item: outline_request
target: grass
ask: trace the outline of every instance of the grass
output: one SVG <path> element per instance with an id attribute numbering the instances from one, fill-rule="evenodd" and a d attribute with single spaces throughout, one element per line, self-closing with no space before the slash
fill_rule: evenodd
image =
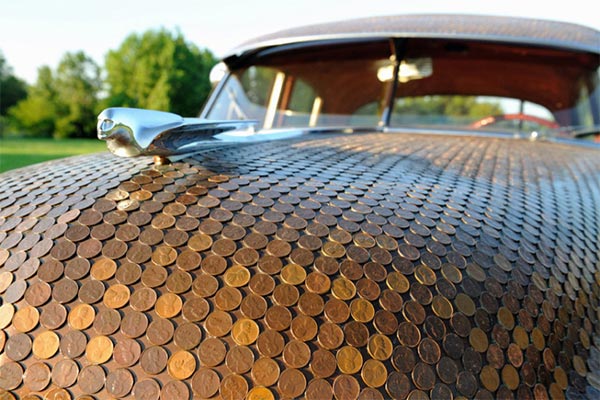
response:
<path id="1" fill-rule="evenodd" d="M 24 139 L 4 139 L 0 138 L 0 172 L 6 171 L 45 161 L 76 155 L 106 151 L 106 144 L 96 139 L 32 139 L 28 138 Z"/>

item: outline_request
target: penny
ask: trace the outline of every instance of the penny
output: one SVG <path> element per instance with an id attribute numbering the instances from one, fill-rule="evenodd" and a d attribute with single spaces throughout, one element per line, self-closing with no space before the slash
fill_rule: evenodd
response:
<path id="1" fill-rule="evenodd" d="M 369 340 L 367 346 L 367 350 L 370 355 L 375 359 L 383 361 L 391 357 L 393 349 L 393 345 L 391 341 L 387 336 L 379 334 L 374 334 L 369 337 Z"/>
<path id="2" fill-rule="evenodd" d="M 474 315 L 476 309 L 475 305 L 473 301 L 470 297 L 463 293 L 460 293 L 455 297 L 454 302 L 459 311 L 466 315 L 470 317 Z"/>
<path id="3" fill-rule="evenodd" d="M 299 315 L 293 319 L 291 323 L 290 330 L 292 336 L 298 340 L 306 342 L 312 340 L 316 335 L 318 331 L 318 327 L 317 323 L 314 319 L 309 316 L 305 315 Z"/>
<path id="4" fill-rule="evenodd" d="M 238 289 L 234 287 L 227 286 L 218 290 L 214 298 L 214 301 L 217 308 L 224 311 L 231 311 L 239 307 L 241 303 L 242 299 L 242 292 Z"/>
<path id="5" fill-rule="evenodd" d="M 198 274 L 198 275 L 192 284 L 192 290 L 197 296 L 202 297 L 209 297 L 216 293 L 219 286 L 218 280 L 214 277 L 210 275 L 204 274 Z"/>
<path id="6" fill-rule="evenodd" d="M 252 351 L 249 347 L 245 346 L 233 346 L 228 352 L 225 359 L 226 365 L 231 372 L 238 374 L 243 374 L 247 372 L 252 368 L 254 361 L 254 355 Z"/>
<path id="7" fill-rule="evenodd" d="M 308 364 L 310 360 L 311 355 L 311 351 L 309 347 L 306 343 L 300 341 L 294 340 L 290 340 L 285 346 L 283 352 L 283 360 L 288 367 L 295 368 L 301 368 Z"/>
<path id="8" fill-rule="evenodd" d="M 369 331 L 366 325 L 362 323 L 355 321 L 351 321 L 344 326 L 344 335 L 347 343 L 352 346 L 357 347 L 361 347 L 366 346 L 368 341 L 369 335 Z"/>
<path id="9" fill-rule="evenodd" d="M 130 393 L 133 387 L 134 382 L 134 378 L 132 373 L 128 369 L 122 368 L 117 369 L 113 370 L 106 376 L 106 380 L 105 384 L 107 392 L 112 396 L 116 398 L 120 398 L 125 396 Z"/>
<path id="10" fill-rule="evenodd" d="M 163 387 L 160 394 L 161 398 L 177 400 L 186 400 L 190 398 L 190 391 L 188 387 L 184 382 L 180 381 L 168 381 Z"/>
<path id="11" fill-rule="evenodd" d="M 58 350 L 60 342 L 58 335 L 52 331 L 44 331 L 36 336 L 33 342 L 32 350 L 35 356 L 40 359 L 47 359 L 52 357 Z"/>
<path id="12" fill-rule="evenodd" d="M 227 351 L 224 342 L 217 338 L 207 338 L 201 342 L 198 348 L 197 354 L 201 364 L 210 367 L 214 367 L 222 363 L 225 359 Z"/>
<path id="13" fill-rule="evenodd" d="M 83 278 L 87 275 L 90 270 L 90 264 L 89 260 L 79 257 L 68 260 L 65 268 L 64 273 L 66 277 L 75 281 L 79 280 Z"/>
<path id="14" fill-rule="evenodd" d="M 77 381 L 79 388 L 83 393 L 88 394 L 92 394 L 96 393 L 102 389 L 105 383 L 106 376 L 104 371 L 101 366 L 95 365 L 90 365 L 83 368 L 80 372 Z"/>
<path id="15" fill-rule="evenodd" d="M 144 241 L 141 243 L 135 243 L 127 250 L 126 255 L 127 260 L 132 263 L 137 264 L 146 262 L 153 256 L 152 249 L 150 246 L 152 244 L 157 244 L 161 238 L 162 233 L 156 234 L 152 237 L 148 231 L 143 231 L 140 236 L 140 240 Z"/>
<path id="16" fill-rule="evenodd" d="M 254 321 L 247 318 L 243 318 L 236 321 L 233 325 L 231 331 L 231 335 L 233 340 L 239 345 L 243 345 L 247 346 L 255 342 L 258 337 L 259 333 L 259 328 L 258 324 Z"/>
<path id="17" fill-rule="evenodd" d="M 401 344 L 410 347 L 416 347 L 421 339 L 421 335 L 419 329 L 413 323 L 409 322 L 404 322 L 399 324 L 397 334 L 397 336 Z"/>
<path id="18" fill-rule="evenodd" d="M 141 336 L 146 332 L 148 325 L 148 320 L 147 316 L 143 313 L 135 311 L 129 311 L 128 309 L 125 313 L 123 318 L 121 322 L 121 333 L 125 336 L 131 338 L 135 338 Z"/>
<path id="19" fill-rule="evenodd" d="M 273 394 L 270 389 L 263 387 L 253 387 L 248 393 L 246 397 L 246 399 L 251 400 L 273 400 L 276 398 Z"/>
<path id="20" fill-rule="evenodd" d="M 338 367 L 342 373 L 347 374 L 354 374 L 358 372 L 361 368 L 363 364 L 363 358 L 359 350 L 354 347 L 350 346 L 344 346 L 337 351 L 336 355 L 336 359 Z"/>
<path id="21" fill-rule="evenodd" d="M 405 276 L 397 271 L 393 271 L 387 275 L 386 284 L 388 288 L 395 291 L 399 293 L 405 293 L 409 290 L 410 286 L 409 282 Z"/>
<path id="22" fill-rule="evenodd" d="M 84 333 L 80 331 L 75 330 L 73 331 L 69 331 L 63 335 L 60 341 L 60 350 L 63 355 L 71 359 L 77 358 L 83 354 L 86 348 L 87 344 L 87 339 Z"/>
<path id="23" fill-rule="evenodd" d="M 386 289 L 381 292 L 379 299 L 379 303 L 382 308 L 390 312 L 395 313 L 399 312 L 402 308 L 403 304 L 403 299 L 399 293 L 389 289 Z"/>
<path id="24" fill-rule="evenodd" d="M 35 307 L 29 306 L 19 309 L 13 316 L 12 321 L 12 325 L 17 331 L 22 332 L 28 332 L 34 329 L 37 325 L 39 321 L 39 311 Z"/>
<path id="25" fill-rule="evenodd" d="M 293 305 L 298 301 L 299 297 L 299 290 L 294 286 L 287 283 L 283 283 L 276 286 L 273 292 L 273 299 L 279 306 L 289 307 Z"/>
<path id="26" fill-rule="evenodd" d="M 120 284 L 127 285 L 131 285 L 137 282 L 141 277 L 142 271 L 140 266 L 134 263 L 127 262 L 120 265 L 116 272 L 115 278 Z"/>
<path id="27" fill-rule="evenodd" d="M 206 273 L 210 275 L 219 275 L 223 273 L 227 267 L 227 261 L 223 257 L 216 255 L 210 255 L 202 260 L 201 265 L 202 270 Z"/>
<path id="28" fill-rule="evenodd" d="M 149 288 L 139 288 L 131 295 L 129 303 L 132 309 L 136 311 L 147 311 L 151 309 L 154 305 L 156 301 L 157 297 L 156 293 L 153 289 Z"/>
<path id="29" fill-rule="evenodd" d="M 336 324 L 328 322 L 326 322 L 320 326 L 318 334 L 317 339 L 319 343 L 324 349 L 331 350 L 338 348 L 343 342 L 344 338 L 344 334 L 342 329 Z"/>
<path id="30" fill-rule="evenodd" d="M 283 337 L 280 333 L 276 331 L 271 329 L 267 329 L 258 336 L 257 343 L 257 348 L 260 354 L 266 357 L 273 358 L 279 356 L 282 352 L 284 347 L 285 341 Z"/>
<path id="31" fill-rule="evenodd" d="M 79 372 L 79 368 L 78 364 L 74 361 L 69 359 L 64 359 L 56 363 L 52 369 L 52 373 L 51 377 L 54 384 L 62 388 L 66 388 L 70 387 L 76 383 Z"/>
<path id="32" fill-rule="evenodd" d="M 133 396 L 137 399 L 152 400 L 158 400 L 160 395 L 160 387 L 158 383 L 153 379 L 146 379 L 138 381 L 134 384 L 132 392 Z"/>
<path id="33" fill-rule="evenodd" d="M 352 281 L 342 277 L 340 277 L 335 279 L 332 283 L 331 291 L 334 297 L 340 300 L 350 300 L 355 296 L 356 292 L 356 288 Z"/>
<path id="34" fill-rule="evenodd" d="M 181 311 L 182 307 L 182 301 L 180 297 L 176 294 L 172 293 L 165 293 L 158 298 L 155 304 L 155 310 L 158 315 L 163 318 L 171 318 L 177 315 Z"/>
<path id="35" fill-rule="evenodd" d="M 478 384 L 476 379 L 474 375 L 467 371 L 463 371 L 458 374 L 456 383 L 456 387 L 458 392 L 469 398 L 473 396 L 476 392 Z"/>
<path id="36" fill-rule="evenodd" d="M 387 370 L 385 366 L 382 362 L 377 360 L 370 359 L 365 362 L 361 372 L 361 376 L 363 380 L 369 387 L 376 388 L 380 387 L 384 385 L 387 379 Z"/>
<path id="37" fill-rule="evenodd" d="M 130 296 L 130 291 L 128 287 L 124 285 L 120 284 L 113 284 L 106 290 L 104 294 L 103 303 L 109 308 L 114 309 L 118 309 L 123 307 L 129 302 Z"/>
<path id="38" fill-rule="evenodd" d="M 189 250 L 185 250 L 178 255 L 176 260 L 176 264 L 181 270 L 186 271 L 190 271 L 194 270 L 200 266 L 202 259 L 201 255 L 194 251 Z"/>
<path id="39" fill-rule="evenodd" d="M 339 400 L 346 399 L 357 399 L 360 393 L 360 385 L 358 381 L 353 376 L 347 375 L 338 375 L 333 382 L 333 390 L 335 399 Z"/>
<path id="40" fill-rule="evenodd" d="M 378 284 L 374 281 L 370 279 L 366 278 L 361 278 L 356 284 L 357 292 L 359 296 L 369 301 L 373 302 L 380 298 L 381 290 Z"/>
<path id="41" fill-rule="evenodd" d="M 191 385 L 193 392 L 201 398 L 210 398 L 214 396 L 219 390 L 220 384 L 220 378 L 218 374 L 211 369 L 202 367 L 194 374 L 191 381 Z"/>
<path id="42" fill-rule="evenodd" d="M 305 391 L 306 385 L 306 379 L 303 373 L 296 369 L 285 369 L 280 375 L 277 386 L 279 391 L 283 397 L 294 398 L 299 396 Z"/>
<path id="43" fill-rule="evenodd" d="M 182 380 L 186 379 L 191 376 L 194 372 L 196 368 L 196 360 L 192 353 L 184 350 L 180 350 L 172 354 L 168 361 L 167 366 L 167 370 L 170 376 L 175 379 Z"/>
<path id="44" fill-rule="evenodd" d="M 505 365 L 502 369 L 501 374 L 503 383 L 511 390 L 516 390 L 519 384 L 519 375 L 516 369 L 511 365 Z"/>
<path id="45" fill-rule="evenodd" d="M 414 368 L 412 372 L 412 379 L 415 385 L 418 389 L 425 390 L 431 390 L 435 383 L 435 375 L 434 371 L 432 367 L 424 363 L 417 363 Z"/>
<path id="46" fill-rule="evenodd" d="M 514 367 L 519 368 L 523 363 L 523 353 L 520 347 L 516 343 L 511 343 L 507 350 L 507 357 L 509 361 Z M 544 356 L 548 353 L 552 354 L 551 351 L 547 352 L 548 348 L 544 352 Z M 547 368 L 552 370 L 555 368 Z"/>
<path id="47" fill-rule="evenodd" d="M 56 302 L 52 302 L 43 307 L 41 315 L 39 320 L 41 325 L 48 329 L 53 330 L 58 328 L 65 322 L 67 315 L 67 311 L 65 307 L 60 304 Z M 2 325 L 1 318 L 0 319 L 0 327 Z M 1 317 L 2 313 L 0 311 L 0 317 Z"/>
<path id="48" fill-rule="evenodd" d="M 227 334 L 231 331 L 232 327 L 232 318 L 230 314 L 226 312 L 218 310 L 216 310 L 209 314 L 205 321 L 204 326 L 208 333 L 214 336 L 219 337 L 223 336 Z M 250 340 L 251 336 L 245 334 L 241 332 L 239 332 L 242 340 Z M 255 331 L 253 331 L 252 334 L 253 335 Z"/>
<path id="49" fill-rule="evenodd" d="M 479 328 L 473 328 L 469 336 L 469 342 L 473 349 L 478 352 L 482 353 L 486 351 L 488 347 L 488 339 L 486 334 Z"/>
<path id="50" fill-rule="evenodd" d="M 67 239 L 62 239 L 57 241 L 51 251 L 51 255 L 55 260 L 60 261 L 66 260 L 70 258 L 74 255 L 77 248 L 75 244 Z"/>
<path id="51" fill-rule="evenodd" d="M 91 267 L 90 274 L 94 279 L 99 280 L 107 280 L 111 278 L 115 273 L 117 269 L 117 265 L 115 261 L 111 259 L 107 258 L 102 258 L 94 263 Z"/>
<path id="52" fill-rule="evenodd" d="M 23 370 L 21 366 L 16 362 L 7 362 L 0 366 L 0 388 L 6 390 L 12 390 L 16 388 L 21 385 L 23 377 Z"/>
<path id="53" fill-rule="evenodd" d="M 113 358 L 118 364 L 122 366 L 127 367 L 134 365 L 139 359 L 141 352 L 141 348 L 140 344 L 136 341 L 128 338 L 123 339 L 119 340 L 114 348 L 113 354 Z"/>
<path id="54" fill-rule="evenodd" d="M 331 400 L 333 397 L 333 389 L 329 383 L 325 379 L 321 379 L 317 378 L 310 381 L 306 388 L 306 392 L 304 395 L 307 400 Z"/>
<path id="55" fill-rule="evenodd" d="M 175 270 L 169 275 L 166 282 L 166 286 L 167 290 L 171 292 L 176 294 L 180 294 L 185 292 L 189 290 L 192 285 L 192 276 L 187 272 L 179 270 Z"/>
<path id="56" fill-rule="evenodd" d="M 8 336 L 5 346 L 4 353 L 8 358 L 14 361 L 21 361 L 25 359 L 30 353 L 32 349 L 32 340 L 29 335 L 22 333 L 18 333 L 13 335 Z"/>
<path id="57" fill-rule="evenodd" d="M 69 312 L 68 319 L 69 326 L 74 329 L 78 330 L 82 330 L 86 329 L 91 326 L 94 320 L 95 316 L 95 311 L 93 307 L 87 304 L 83 303 L 76 306 Z"/>
<path id="58" fill-rule="evenodd" d="M 104 298 L 105 292 L 105 288 L 104 284 L 100 281 L 92 280 L 86 280 L 79 289 L 79 300 L 84 303 L 93 304 L 98 302 Z"/>
<path id="59" fill-rule="evenodd" d="M 238 375 L 227 375 L 222 381 L 219 389 L 221 396 L 226 399 L 243 399 L 248 392 L 248 384 L 244 378 Z"/>
<path id="60" fill-rule="evenodd" d="M 113 240 L 106 243 L 111 243 L 111 246 L 107 247 L 107 244 L 103 244 L 98 240 L 92 238 L 78 244 L 77 249 L 77 255 L 82 258 L 90 259 L 101 253 L 110 258 L 119 258 L 126 248 L 126 246 L 121 242 L 114 240 L 115 244 L 114 248 L 112 245 Z"/>
<path id="61" fill-rule="evenodd" d="M 167 366 L 168 359 L 168 355 L 165 349 L 160 346 L 150 346 L 143 351 L 140 358 L 140 364 L 143 371 L 150 375 L 156 375 L 163 371 Z"/>
<path id="62" fill-rule="evenodd" d="M 111 340 L 106 336 L 93 336 L 89 341 L 86 347 L 86 357 L 90 363 L 97 364 L 102 364 L 106 362 L 111 358 L 113 351 L 113 344 Z"/>
<path id="63" fill-rule="evenodd" d="M 173 336 L 174 332 L 174 328 L 173 324 L 170 320 L 162 318 L 158 318 L 151 322 L 146 332 L 146 336 L 151 343 L 157 345 L 161 345 L 165 344 L 169 342 Z"/>
<path id="64" fill-rule="evenodd" d="M 62 263 L 58 261 L 54 260 L 50 260 L 41 264 L 38 270 L 37 276 L 43 281 L 49 283 L 55 281 L 61 277 L 64 271 L 64 267 Z"/>
<path id="65" fill-rule="evenodd" d="M 280 374 L 280 370 L 279 366 L 276 361 L 270 358 L 261 358 L 254 362 L 251 366 L 251 372 L 252 378 L 257 385 L 261 385 L 266 387 L 276 384 Z"/>
<path id="66" fill-rule="evenodd" d="M 491 366 L 487 365 L 482 368 L 479 376 L 482 384 L 488 391 L 494 392 L 498 389 L 500 382 L 499 376 L 497 370 Z"/>
<path id="67" fill-rule="evenodd" d="M 430 338 L 425 338 L 419 343 L 418 350 L 418 354 L 422 361 L 428 364 L 436 364 L 439 360 L 441 355 L 441 351 L 439 346 L 436 341 Z"/>
<path id="68" fill-rule="evenodd" d="M 373 319 L 375 312 L 373 305 L 368 301 L 364 299 L 358 298 L 351 301 L 350 310 L 352 318 L 357 321 L 365 323 L 370 321 Z"/>

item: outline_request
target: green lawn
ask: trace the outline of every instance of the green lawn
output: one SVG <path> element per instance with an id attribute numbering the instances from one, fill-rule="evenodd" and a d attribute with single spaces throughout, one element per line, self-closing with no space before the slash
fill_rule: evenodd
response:
<path id="1" fill-rule="evenodd" d="M 105 151 L 107 147 L 105 143 L 96 139 L 14 139 L 0 139 L 0 172 L 33 164 L 54 159 L 75 155 Z"/>

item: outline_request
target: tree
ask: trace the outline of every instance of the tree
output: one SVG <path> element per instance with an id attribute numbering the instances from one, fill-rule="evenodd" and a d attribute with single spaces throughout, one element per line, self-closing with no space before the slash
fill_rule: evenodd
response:
<path id="1" fill-rule="evenodd" d="M 105 66 L 107 75 L 108 93 L 107 106 L 121 106 L 154 109 L 173 112 L 187 116 L 197 115 L 211 88 L 208 78 L 210 70 L 217 61 L 210 51 L 201 49 L 185 40 L 180 32 L 172 33 L 164 29 L 148 31 L 141 35 L 135 34 L 128 36 L 119 48 L 108 53 Z"/>
<path id="2" fill-rule="evenodd" d="M 429 116 L 429 122 L 436 123 L 445 123 L 449 117 L 455 121 L 461 118 L 467 123 L 492 115 L 502 114 L 502 109 L 499 103 L 478 101 L 477 97 L 473 96 L 423 96 L 425 97 L 403 98 L 398 99 L 394 105 L 394 114 L 403 116 L 404 119 L 411 118 L 416 118 L 417 122 L 422 119 L 415 116 Z"/>
<path id="3" fill-rule="evenodd" d="M 22 80 L 13 75 L 12 69 L 6 62 L 6 60 L 0 51 L 0 116 L 6 116 L 8 109 L 15 105 L 19 101 L 25 98 L 27 94 L 27 90 L 26 83 Z"/>
<path id="4" fill-rule="evenodd" d="M 80 51 L 76 53 L 66 53 L 61 60 L 55 73 L 45 65 L 38 70 L 38 78 L 36 84 L 32 86 L 26 99 L 20 102 L 11 110 L 11 114 L 17 122 L 17 126 L 30 135 L 41 136 L 53 136 L 58 138 L 71 137 L 96 137 L 96 118 L 99 111 L 99 105 L 98 96 L 103 84 L 100 78 L 100 68 L 91 58 Z"/>

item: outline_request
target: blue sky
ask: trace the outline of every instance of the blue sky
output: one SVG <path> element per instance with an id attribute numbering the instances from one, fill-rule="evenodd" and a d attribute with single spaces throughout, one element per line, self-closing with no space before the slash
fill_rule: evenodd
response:
<path id="1" fill-rule="evenodd" d="M 102 65 L 107 51 L 118 47 L 128 34 L 161 27 L 172 29 L 179 28 L 186 38 L 200 47 L 207 48 L 219 56 L 250 38 L 289 27 L 336 20 L 388 14 L 419 13 L 460 13 L 506 15 L 559 20 L 578 23 L 600 29 L 600 20 L 596 11 L 590 9 L 590 0 L 549 1 L 545 0 L 485 0 L 422 0 L 409 2 L 400 0 L 337 0 L 302 0 L 298 1 L 254 0 L 238 1 L 192 0 L 18 0 L 0 0 L 0 48 L 16 75 L 32 83 L 36 80 L 38 66 L 48 65 L 54 68 L 65 51 L 83 50 Z"/>

